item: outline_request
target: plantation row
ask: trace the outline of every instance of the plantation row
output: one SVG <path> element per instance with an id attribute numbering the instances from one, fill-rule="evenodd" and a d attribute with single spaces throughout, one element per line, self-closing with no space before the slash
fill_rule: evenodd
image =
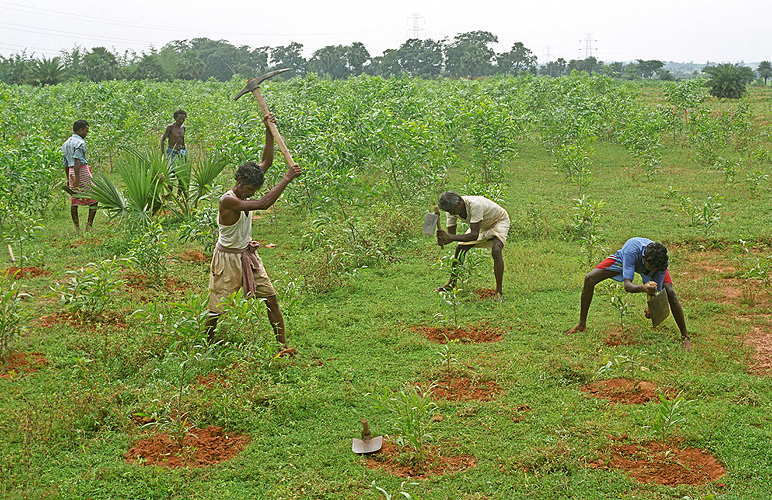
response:
<path id="1" fill-rule="evenodd" d="M 771 289 L 769 174 L 772 167 L 769 96 L 760 92 L 743 101 L 715 101 L 696 80 L 642 88 L 601 77 L 574 75 L 557 79 L 523 78 L 464 81 L 363 78 L 332 82 L 312 77 L 265 83 L 261 90 L 303 175 L 289 186 L 275 210 L 256 214 L 254 237 L 260 240 L 288 325 L 288 341 L 300 349 L 295 361 L 276 358 L 260 302 L 235 297 L 219 327 L 224 346 L 202 343 L 206 318 L 206 261 L 214 240 L 217 199 L 231 185 L 234 166 L 260 157 L 265 131 L 257 105 L 248 98 L 232 101 L 245 82 L 64 84 L 40 89 L 0 85 L 3 167 L 0 225 L 21 266 L 33 265 L 52 274 L 2 283 L 6 306 L 3 355 L 23 349 L 43 352 L 52 364 L 33 374 L 14 373 L 0 382 L 8 395 L 0 426 L 5 452 L 0 452 L 0 492 L 35 497 L 85 498 L 225 498 L 229 495 L 264 498 L 376 498 L 375 485 L 394 491 L 412 488 L 351 458 L 350 446 L 362 416 L 370 418 L 374 433 L 400 434 L 409 461 L 424 460 L 430 438 L 478 457 L 478 470 L 417 485 L 418 498 L 558 498 L 695 496 L 695 490 L 640 486 L 592 469 L 608 435 L 669 436 L 686 418 L 695 429 L 676 436 L 720 455 L 733 475 L 727 482 L 738 492 L 762 493 L 767 464 L 768 382 L 746 372 L 730 309 L 713 296 L 717 279 L 708 272 L 696 279 L 692 251 L 726 251 L 717 267 L 733 261 L 739 279 Z M 672 345 L 669 327 L 652 331 L 618 287 L 599 293 L 592 310 L 598 331 L 554 336 L 574 324 L 583 273 L 630 236 L 647 236 L 670 245 L 675 279 L 693 334 L 695 358 Z M 490 266 L 475 252 L 468 256 L 463 292 L 453 297 L 429 293 L 445 275 L 451 252 L 418 235 L 422 217 L 445 189 L 494 199 L 508 209 L 513 221 L 505 252 L 507 302 L 495 305 L 470 293 Z M 194 423 L 245 432 L 253 439 L 246 456 L 204 472 L 166 472 L 125 456 L 145 424 L 161 427 L 193 454 L 196 446 L 183 444 Z M 94 233 L 74 236 L 63 209 L 61 147 L 75 119 L 88 119 L 90 163 L 96 166 L 100 203 L 113 222 L 100 215 Z M 620 410 L 578 396 L 577 384 L 621 372 L 666 385 L 663 404 Z M 466 371 L 472 387 L 495 380 L 501 385 L 492 402 L 429 402 L 437 356 L 446 372 Z M 491 322 L 501 346 L 448 342 L 437 352 L 417 333 L 439 319 L 455 327 Z M 186 109 L 189 162 L 173 171 L 160 155 L 160 135 L 177 108 Z M 626 326 L 621 332 L 646 347 L 617 348 L 603 342 L 607 329 Z M 286 168 L 277 157 L 266 181 L 274 185 Z M 751 293 L 742 303 L 767 304 Z M 721 485 L 696 492 L 713 496 Z"/>

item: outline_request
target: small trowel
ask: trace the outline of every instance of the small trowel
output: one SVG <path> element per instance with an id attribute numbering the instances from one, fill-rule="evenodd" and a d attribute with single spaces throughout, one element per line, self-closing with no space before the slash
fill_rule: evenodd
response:
<path id="1" fill-rule="evenodd" d="M 667 318 L 670 312 L 669 308 L 669 304 L 666 291 L 662 290 L 660 293 L 649 299 L 647 303 L 650 317 L 652 321 L 652 326 L 655 327 Z"/>
<path id="2" fill-rule="evenodd" d="M 376 452 L 382 448 L 383 440 L 383 436 L 372 437 L 367 419 L 363 418 L 361 422 L 363 428 L 361 434 L 362 439 L 358 439 L 354 438 L 352 442 L 352 452 L 359 454 L 367 454 Z"/>

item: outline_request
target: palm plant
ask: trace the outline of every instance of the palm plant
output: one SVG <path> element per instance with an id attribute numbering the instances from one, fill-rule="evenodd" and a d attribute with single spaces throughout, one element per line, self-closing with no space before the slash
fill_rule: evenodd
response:
<path id="1" fill-rule="evenodd" d="M 39 60 L 34 60 L 32 67 L 32 74 L 35 81 L 42 86 L 49 85 L 54 85 L 63 82 L 66 74 L 64 65 L 59 57 L 54 57 L 50 59 L 43 57 Z"/>
<path id="2" fill-rule="evenodd" d="M 121 192 L 110 179 L 103 175 L 93 177 L 94 184 L 83 196 L 97 200 L 100 208 L 104 209 L 112 219 L 119 218 L 126 221 L 137 222 L 147 225 L 152 217 L 164 211 L 176 212 L 183 217 L 188 217 L 201 199 L 211 188 L 213 182 L 222 171 L 226 162 L 218 158 L 205 158 L 197 164 L 170 162 L 162 154 L 155 151 L 142 151 L 129 148 L 117 164 L 117 171 L 126 188 Z"/>

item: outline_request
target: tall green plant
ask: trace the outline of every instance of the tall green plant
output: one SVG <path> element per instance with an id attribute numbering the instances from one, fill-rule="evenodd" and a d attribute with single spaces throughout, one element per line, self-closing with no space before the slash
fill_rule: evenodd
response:
<path id="1" fill-rule="evenodd" d="M 382 393 L 374 394 L 368 394 L 377 408 L 388 411 L 391 416 L 390 424 L 396 429 L 396 434 L 393 438 L 396 444 L 402 448 L 411 448 L 411 455 L 407 461 L 421 468 L 426 457 L 426 444 L 434 438 L 431 432 L 433 422 L 432 418 L 437 410 L 437 405 L 432 400 L 432 386 L 425 388 L 418 386 L 408 386 L 395 394 L 386 388 Z"/>

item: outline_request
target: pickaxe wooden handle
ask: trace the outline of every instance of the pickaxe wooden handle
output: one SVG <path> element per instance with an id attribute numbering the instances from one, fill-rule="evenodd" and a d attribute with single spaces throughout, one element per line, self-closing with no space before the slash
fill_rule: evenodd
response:
<path id="1" fill-rule="evenodd" d="M 268 118 L 271 114 L 259 88 L 259 84 L 266 79 L 278 74 L 289 70 L 289 67 L 271 72 L 256 79 L 249 79 L 245 88 L 234 98 L 237 100 L 243 95 L 248 92 L 252 92 L 257 101 L 264 118 Z M 277 145 L 285 160 L 289 166 L 296 165 L 282 137 L 278 131 L 276 124 L 269 120 L 264 121 L 271 132 Z"/>

